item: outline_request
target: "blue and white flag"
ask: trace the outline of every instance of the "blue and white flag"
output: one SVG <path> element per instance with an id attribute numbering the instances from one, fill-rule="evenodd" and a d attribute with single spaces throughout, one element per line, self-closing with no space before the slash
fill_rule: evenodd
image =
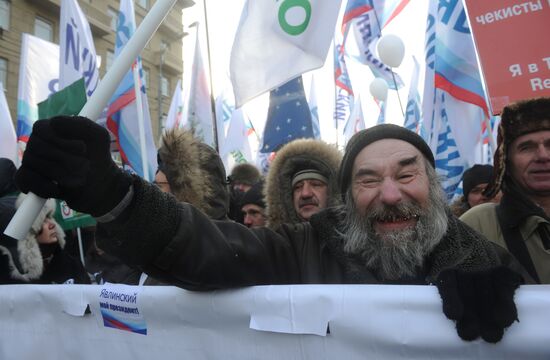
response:
<path id="1" fill-rule="evenodd" d="M 301 75 L 298 77 L 271 91 L 270 98 L 267 121 L 264 129 L 263 142 L 261 153 L 268 153 L 276 151 L 285 144 L 293 140 L 300 138 L 313 138 L 313 130 L 310 110 L 305 96 L 303 84 Z"/>
<path id="2" fill-rule="evenodd" d="M 60 10 L 60 52 L 59 75 L 59 90 L 67 86 L 84 77 L 86 90 L 86 94 L 89 98 L 100 81 L 96 52 L 89 24 L 85 17 L 76 0 L 62 0 Z"/>
<path id="3" fill-rule="evenodd" d="M 165 129 L 179 128 L 182 124 L 183 120 L 183 100 L 181 88 L 181 80 L 178 80 L 171 102 L 170 108 L 166 118 Z"/>
<path id="4" fill-rule="evenodd" d="M 361 130 L 365 129 L 365 122 L 362 107 L 360 94 L 355 99 L 353 106 L 353 110 L 349 117 L 344 129 L 344 144 L 356 133 Z"/>
<path id="5" fill-rule="evenodd" d="M 443 188 L 447 196 L 447 200 L 451 201 L 462 178 L 463 173 L 468 164 L 463 159 L 458 148 L 448 121 L 448 113 L 445 102 L 447 94 L 443 91 L 437 90 L 436 92 L 437 96 L 435 109 L 439 114 L 439 126 L 437 147 L 435 157 L 436 173 L 443 178 L 442 183 Z"/>
<path id="6" fill-rule="evenodd" d="M 4 88 L 2 82 L 0 82 L 0 158 L 7 158 L 11 160 L 15 163 L 17 163 L 17 139 L 15 130 L 9 110 L 6 98 L 4 92 Z"/>
<path id="7" fill-rule="evenodd" d="M 152 180 L 157 168 L 157 153 L 152 134 L 150 114 L 145 86 L 143 84 L 143 72 L 139 56 L 133 66 L 137 66 L 140 81 L 139 94 L 141 98 L 142 108 L 138 109 L 136 98 L 134 75 L 132 70 L 128 71 L 116 90 L 110 101 L 107 114 L 107 126 L 114 136 L 122 158 L 131 169 L 141 177 Z M 133 4 L 132 0 L 121 0 L 117 23 L 117 29 L 115 55 L 118 56 L 136 30 Z M 144 147 L 140 142 L 140 134 L 138 118 L 138 111 L 142 112 L 145 142 Z M 147 161 L 147 169 L 144 169 L 143 162 L 144 156 Z"/>
<path id="8" fill-rule="evenodd" d="M 315 77 L 312 75 L 310 86 L 310 89 L 307 100 L 309 105 L 311 116 L 313 130 L 313 134 L 315 139 L 320 139 L 321 135 L 320 130 L 320 126 L 317 101 L 315 85 Z"/>
<path id="9" fill-rule="evenodd" d="M 331 43 L 340 7 L 341 0 L 311 0 L 303 1 L 253 0 L 247 1 L 244 7 L 231 52 L 230 69 L 237 109 L 249 100 L 276 87 L 286 83 L 307 71 L 323 66 Z"/>
<path id="10" fill-rule="evenodd" d="M 414 65 L 412 78 L 411 80 L 406 108 L 404 123 L 404 127 L 416 133 L 421 135 L 421 115 L 420 110 L 421 104 L 420 99 L 420 95 L 418 91 L 419 69 L 420 67 L 418 62 L 414 56 L 413 57 Z"/>

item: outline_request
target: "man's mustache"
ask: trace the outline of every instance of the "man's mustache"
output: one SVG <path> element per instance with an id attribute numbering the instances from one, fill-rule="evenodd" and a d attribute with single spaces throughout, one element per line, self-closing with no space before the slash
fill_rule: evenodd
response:
<path id="1" fill-rule="evenodd" d="M 300 206 L 298 207 L 302 207 L 310 205 L 318 206 L 319 205 L 317 201 L 313 199 L 307 199 L 305 200 L 300 200 L 298 205 Z"/>

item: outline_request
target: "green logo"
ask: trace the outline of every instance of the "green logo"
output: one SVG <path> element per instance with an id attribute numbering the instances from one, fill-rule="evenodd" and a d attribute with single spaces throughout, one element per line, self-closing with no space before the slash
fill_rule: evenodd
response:
<path id="1" fill-rule="evenodd" d="M 294 36 L 298 35 L 302 33 L 306 30 L 310 20 L 311 16 L 311 5 L 309 0 L 284 0 L 279 8 L 278 17 L 279 23 L 282 29 L 287 33 Z M 287 11 L 294 7 L 301 7 L 305 12 L 305 18 L 301 24 L 296 25 L 292 25 L 288 23 L 286 19 L 286 15 Z"/>

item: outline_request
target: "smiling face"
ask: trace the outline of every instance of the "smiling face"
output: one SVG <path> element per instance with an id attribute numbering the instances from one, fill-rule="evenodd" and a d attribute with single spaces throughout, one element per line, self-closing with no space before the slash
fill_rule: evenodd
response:
<path id="1" fill-rule="evenodd" d="M 448 221 L 446 213 L 445 197 L 434 169 L 414 146 L 401 140 L 385 139 L 373 143 L 364 148 L 356 157 L 352 171 L 352 182 L 347 194 L 344 208 L 345 216 L 342 233 L 345 251 L 362 259 L 366 267 L 370 269 L 381 279 L 397 279 L 408 276 L 416 276 L 423 265 L 425 258 L 440 241 L 447 230 Z"/>
<path id="2" fill-rule="evenodd" d="M 510 169 L 510 173 L 512 177 L 527 194 L 536 197 L 550 195 L 550 131 L 545 130 L 526 134 L 518 137 L 511 144 L 509 152 Z"/>
<path id="3" fill-rule="evenodd" d="M 403 204 L 413 203 L 425 208 L 427 203 L 429 190 L 429 181 L 427 176 L 424 157 L 414 146 L 404 141 L 393 139 L 386 139 L 372 143 L 361 150 L 355 159 L 352 171 L 352 182 L 351 186 L 354 203 L 359 214 L 365 215 L 377 208 L 384 207 L 393 207 Z M 417 215 L 413 212 L 409 213 L 380 215 L 375 221 L 374 230 L 381 234 L 392 231 L 401 230 L 414 227 L 417 221 Z"/>

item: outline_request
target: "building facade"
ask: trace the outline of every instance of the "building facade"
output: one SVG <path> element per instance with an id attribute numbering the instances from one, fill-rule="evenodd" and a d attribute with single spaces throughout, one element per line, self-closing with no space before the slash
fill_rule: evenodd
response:
<path id="1" fill-rule="evenodd" d="M 59 45 L 60 0 L 0 0 L 0 80 L 3 84 L 14 126 L 17 120 L 17 96 L 22 33 L 28 33 Z M 144 73 L 144 80 L 147 91 L 154 138 L 158 141 L 174 89 L 183 72 L 182 39 L 185 34 L 183 30 L 182 10 L 194 4 L 192 0 L 178 0 L 159 28 L 141 54 Z M 77 0 L 90 25 L 97 55 L 101 57 L 100 75 L 102 78 L 114 61 L 116 21 L 120 4 L 119 0 Z M 156 0 L 134 0 L 136 27 L 140 24 Z"/>

